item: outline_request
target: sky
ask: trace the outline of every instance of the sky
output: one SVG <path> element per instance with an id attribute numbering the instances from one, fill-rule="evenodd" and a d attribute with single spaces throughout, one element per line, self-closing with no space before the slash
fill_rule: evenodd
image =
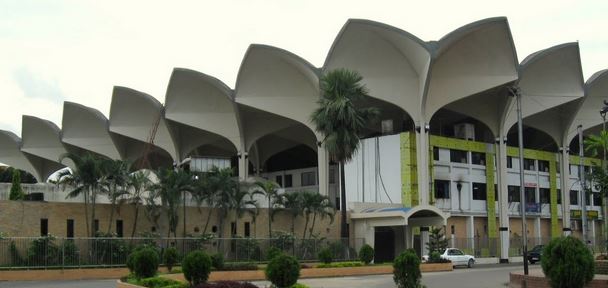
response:
<path id="1" fill-rule="evenodd" d="M 491 1 L 380 1 L 293 1 L 289 0 L 267 1 L 150 1 L 58 1 L 0 0 L 0 128 L 21 135 L 21 117 L 25 114 L 47 119 L 61 127 L 63 101 L 71 101 L 95 108 L 108 117 L 113 86 L 126 86 L 149 94 L 163 102 L 170 75 L 174 67 L 188 68 L 215 76 L 234 89 L 239 66 L 248 46 L 253 43 L 271 45 L 291 51 L 318 67 L 322 66 L 331 44 L 348 18 L 367 19 L 385 23 L 407 31 L 426 41 L 435 40 L 468 23 L 491 17 L 507 16 L 520 61 L 533 52 L 566 42 L 579 41 L 585 80 L 599 70 L 608 68 L 608 1 L 558 1 Z"/>

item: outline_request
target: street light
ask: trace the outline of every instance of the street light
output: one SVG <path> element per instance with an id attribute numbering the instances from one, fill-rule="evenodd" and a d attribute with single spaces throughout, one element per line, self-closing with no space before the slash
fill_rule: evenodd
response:
<path id="1" fill-rule="evenodd" d="M 522 222 L 523 250 L 524 275 L 528 275 L 527 244 L 527 234 L 526 211 L 525 212 L 526 205 L 524 191 L 524 158 L 523 135 L 523 119 L 522 114 L 521 93 L 521 89 L 517 86 L 509 87 L 509 92 L 511 96 L 516 97 L 517 108 L 518 130 L 518 136 L 520 176 L 520 206 Z"/>

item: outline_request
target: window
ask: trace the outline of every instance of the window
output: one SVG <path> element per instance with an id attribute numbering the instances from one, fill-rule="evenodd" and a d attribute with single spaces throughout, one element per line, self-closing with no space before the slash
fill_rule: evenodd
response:
<path id="1" fill-rule="evenodd" d="M 94 221 L 94 228 L 93 228 L 95 233 L 99 232 L 99 221 L 100 220 L 96 219 Z"/>
<path id="2" fill-rule="evenodd" d="M 569 167 L 569 172 L 572 176 L 574 174 L 573 171 L 578 171 L 576 168 L 576 166 L 572 164 L 570 164 Z"/>
<path id="3" fill-rule="evenodd" d="M 439 161 L 439 148 L 437 147 L 433 147 L 433 157 L 434 161 Z"/>
<path id="4" fill-rule="evenodd" d="M 591 173 L 591 167 L 589 166 L 584 166 L 584 172 L 587 174 Z"/>
<path id="5" fill-rule="evenodd" d="M 524 162 L 524 170 L 532 171 L 536 171 L 535 166 L 535 160 L 533 159 L 526 159 L 525 157 Z"/>
<path id="6" fill-rule="evenodd" d="M 601 197 L 600 193 L 592 193 L 593 195 L 593 206 L 599 206 L 597 207 L 601 206 Z"/>
<path id="7" fill-rule="evenodd" d="M 532 187 L 525 187 L 524 191 L 525 193 L 526 203 L 536 203 L 536 188 Z"/>
<path id="8" fill-rule="evenodd" d="M 116 231 L 117 237 L 122 238 L 123 236 L 123 220 L 116 220 Z"/>
<path id="9" fill-rule="evenodd" d="M 231 222 L 231 234 L 232 236 L 236 236 L 237 232 L 237 229 L 236 222 Z"/>
<path id="10" fill-rule="evenodd" d="M 499 201 L 498 194 L 498 188 L 497 184 L 494 184 L 494 189 L 495 201 Z"/>
<path id="11" fill-rule="evenodd" d="M 561 189 L 557 189 L 557 204 L 561 204 L 561 197 L 562 197 L 561 193 Z"/>
<path id="12" fill-rule="evenodd" d="M 485 167 L 485 153 L 473 152 L 471 152 L 472 164 L 479 165 L 484 165 Z"/>
<path id="13" fill-rule="evenodd" d="M 282 175 L 278 175 L 275 177 L 275 181 L 281 188 L 283 185 L 283 179 Z"/>
<path id="14" fill-rule="evenodd" d="M 245 222 L 244 225 L 244 236 L 246 237 L 250 237 L 251 235 L 251 231 L 250 222 Z"/>
<path id="15" fill-rule="evenodd" d="M 438 199 L 449 199 L 450 197 L 450 181 L 444 180 L 436 180 L 434 181 L 435 187 L 435 198 Z"/>
<path id="16" fill-rule="evenodd" d="M 589 192 L 586 193 L 584 193 L 585 195 L 586 202 L 585 200 L 587 206 L 590 206 L 591 204 L 591 196 Z"/>
<path id="17" fill-rule="evenodd" d="M 574 190 L 570 190 L 570 205 L 578 205 L 578 191 Z"/>
<path id="18" fill-rule="evenodd" d="M 66 236 L 68 238 L 73 238 L 74 236 L 74 220 L 72 219 L 67 219 L 66 228 L 67 231 Z"/>
<path id="19" fill-rule="evenodd" d="M 508 188 L 508 202 L 520 202 L 520 187 L 518 186 L 513 186 L 509 185 Z"/>
<path id="20" fill-rule="evenodd" d="M 48 235 L 48 220 L 47 218 L 44 218 L 40 219 L 40 234 L 41 236 L 45 236 Z"/>
<path id="21" fill-rule="evenodd" d="M 538 163 L 539 171 L 544 172 L 549 172 L 549 161 L 539 160 L 538 159 Z"/>
<path id="22" fill-rule="evenodd" d="M 487 196 L 486 185 L 485 183 L 474 183 L 472 184 L 473 190 L 473 200 L 486 200 Z"/>
<path id="23" fill-rule="evenodd" d="M 284 182 L 285 180 L 284 187 L 287 188 L 291 187 L 293 186 L 292 179 L 292 175 L 290 174 L 286 174 L 284 177 Z"/>
<path id="24" fill-rule="evenodd" d="M 540 202 L 540 203 L 545 204 L 549 204 L 550 202 L 550 189 L 544 188 L 539 188 Z"/>
<path id="25" fill-rule="evenodd" d="M 334 168 L 330 168 L 329 171 L 329 184 L 335 184 L 336 182 L 336 172 L 338 170 Z"/>
<path id="26" fill-rule="evenodd" d="M 511 156 L 507 156 L 507 168 L 513 168 L 512 164 L 513 158 Z"/>
<path id="27" fill-rule="evenodd" d="M 341 203 L 340 205 L 340 197 L 338 196 L 339 197 L 335 197 L 335 209 L 337 210 L 341 210 L 340 207 Z"/>
<path id="28" fill-rule="evenodd" d="M 450 150 L 450 161 L 456 163 L 468 163 L 467 158 L 467 151 L 459 150 Z"/>
<path id="29" fill-rule="evenodd" d="M 316 185 L 316 176 L 315 172 L 305 172 L 301 174 L 301 186 L 312 186 Z"/>

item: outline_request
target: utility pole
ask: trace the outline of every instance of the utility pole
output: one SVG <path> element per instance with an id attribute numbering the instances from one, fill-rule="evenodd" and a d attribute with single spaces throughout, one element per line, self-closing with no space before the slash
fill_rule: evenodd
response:
<path id="1" fill-rule="evenodd" d="M 608 243 L 608 220 L 607 222 L 608 216 L 608 191 L 604 191 L 606 187 L 602 187 L 601 193 L 603 194 L 602 197 L 603 203 L 602 207 L 603 211 L 603 222 L 604 234 L 603 232 L 604 238 L 604 243 Z M 603 100 L 604 106 L 600 111 L 600 114 L 602 118 L 602 130 L 601 134 L 606 134 L 606 115 L 608 112 L 608 100 Z M 603 148 L 603 156 L 602 169 L 606 170 L 606 145 Z M 599 135 L 602 137 L 605 135 Z"/>
<path id="2" fill-rule="evenodd" d="M 520 206 L 522 222 L 523 250 L 524 275 L 528 275 L 529 269 L 528 270 L 527 249 L 527 231 L 526 208 L 525 188 L 524 175 L 524 158 L 523 135 L 523 123 L 521 99 L 521 92 L 519 87 L 515 86 L 510 89 L 512 96 L 516 97 L 517 108 L 518 130 L 519 161 L 520 175 Z"/>
<path id="3" fill-rule="evenodd" d="M 582 226 L 582 233 L 583 241 L 587 247 L 588 244 L 587 239 L 587 217 L 586 208 L 587 204 L 586 202 L 587 196 L 587 192 L 585 179 L 584 158 L 584 153 L 583 148 L 584 150 L 583 139 L 583 133 L 582 124 L 577 127 L 579 142 L 579 177 L 581 189 L 581 195 L 582 201 L 580 202 L 582 206 L 581 212 Z"/>

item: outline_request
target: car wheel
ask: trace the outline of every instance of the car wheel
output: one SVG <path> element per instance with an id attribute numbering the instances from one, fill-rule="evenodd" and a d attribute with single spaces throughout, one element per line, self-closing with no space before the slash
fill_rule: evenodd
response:
<path id="1" fill-rule="evenodd" d="M 474 263 L 474 260 L 472 259 L 471 258 L 468 262 L 468 263 L 467 267 L 470 268 L 472 268 Z"/>
<path id="2" fill-rule="evenodd" d="M 532 265 L 536 263 L 536 261 L 529 261 L 531 265 L 532 263 Z"/>

